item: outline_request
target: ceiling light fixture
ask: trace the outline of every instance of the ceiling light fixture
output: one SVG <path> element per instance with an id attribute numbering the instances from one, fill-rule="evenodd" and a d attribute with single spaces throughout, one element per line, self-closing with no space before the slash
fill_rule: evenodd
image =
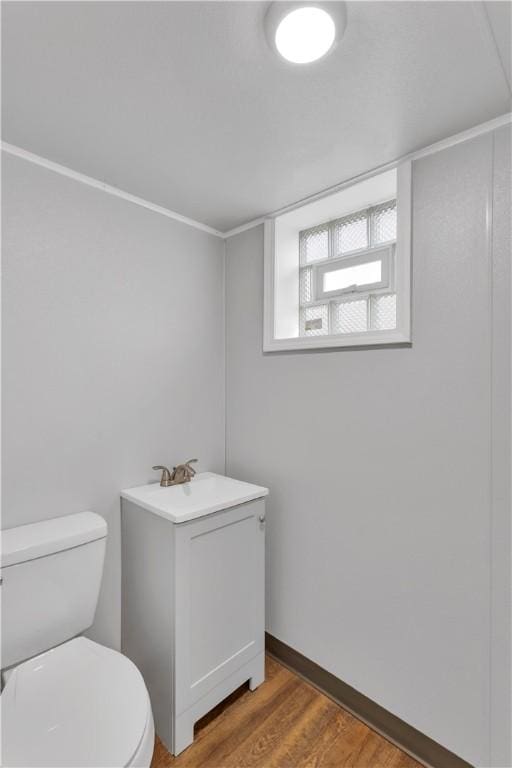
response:
<path id="1" fill-rule="evenodd" d="M 322 2 L 289 2 L 289 0 L 281 0 L 270 5 L 265 18 L 266 35 L 271 48 L 286 60 L 295 64 L 311 63 L 323 57 L 332 50 L 343 35 L 346 25 L 346 14 L 345 3 L 336 1 Z"/>

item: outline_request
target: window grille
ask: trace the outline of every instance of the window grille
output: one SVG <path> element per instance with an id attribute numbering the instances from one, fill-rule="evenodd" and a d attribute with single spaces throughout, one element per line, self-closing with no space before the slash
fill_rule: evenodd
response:
<path id="1" fill-rule="evenodd" d="M 302 231 L 299 235 L 300 272 L 299 287 L 299 336 L 332 335 L 396 329 L 396 294 L 394 288 L 394 261 L 397 227 L 396 198 Z M 372 280 L 369 275 L 379 275 Z"/>

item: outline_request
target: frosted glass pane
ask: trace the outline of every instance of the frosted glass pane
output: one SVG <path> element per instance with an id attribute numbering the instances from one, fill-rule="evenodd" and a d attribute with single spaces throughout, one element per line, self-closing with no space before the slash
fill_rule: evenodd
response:
<path id="1" fill-rule="evenodd" d="M 338 303 L 333 309 L 333 333 L 346 333 L 363 332 L 367 331 L 367 299 Z"/>
<path id="2" fill-rule="evenodd" d="M 300 233 L 300 257 L 302 263 L 310 263 L 329 258 L 329 230 L 327 226 L 323 225 L 322 226 Z"/>
<path id="3" fill-rule="evenodd" d="M 301 304 L 303 304 L 312 301 L 312 267 L 305 267 L 300 270 L 300 297 L 299 299 Z"/>
<path id="4" fill-rule="evenodd" d="M 396 240 L 397 219 L 396 206 L 396 201 L 385 206 L 373 210 L 372 217 L 372 244 L 374 245 Z"/>
<path id="5" fill-rule="evenodd" d="M 396 293 L 389 295 L 375 296 L 371 298 L 371 325 L 373 330 L 392 330 L 396 328 Z"/>
<path id="6" fill-rule="evenodd" d="M 335 255 L 361 249 L 368 247 L 367 216 L 365 211 L 363 214 L 359 214 L 351 219 L 346 219 L 336 224 L 335 233 Z"/>
<path id="7" fill-rule="evenodd" d="M 382 278 L 382 262 L 378 259 L 377 261 L 345 267 L 323 273 L 323 291 L 327 292 L 346 289 L 352 286 L 363 286 L 380 282 Z"/>
<path id="8" fill-rule="evenodd" d="M 300 313 L 300 336 L 313 336 L 324 335 L 329 332 L 329 323 L 328 319 L 329 315 L 328 305 L 321 305 L 317 306 L 301 308 Z"/>

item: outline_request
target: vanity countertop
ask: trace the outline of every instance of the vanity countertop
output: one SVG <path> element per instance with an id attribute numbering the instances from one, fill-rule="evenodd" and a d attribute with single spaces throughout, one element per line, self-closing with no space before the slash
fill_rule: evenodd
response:
<path id="1" fill-rule="evenodd" d="M 267 488 L 255 485 L 210 472 L 197 473 L 190 482 L 162 488 L 158 482 L 121 491 L 121 497 L 174 523 L 184 522 L 266 496 L 268 492 Z"/>

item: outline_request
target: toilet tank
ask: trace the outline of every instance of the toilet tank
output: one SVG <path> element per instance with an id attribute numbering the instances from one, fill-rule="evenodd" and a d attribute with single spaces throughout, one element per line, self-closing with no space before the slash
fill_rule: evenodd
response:
<path id="1" fill-rule="evenodd" d="M 93 622 L 102 576 L 107 530 L 105 519 L 94 513 L 87 511 L 2 531 L 1 556 L 1 610 L 2 626 L 0 668 L 4 669 L 45 651 L 79 634 L 89 627 Z"/>

